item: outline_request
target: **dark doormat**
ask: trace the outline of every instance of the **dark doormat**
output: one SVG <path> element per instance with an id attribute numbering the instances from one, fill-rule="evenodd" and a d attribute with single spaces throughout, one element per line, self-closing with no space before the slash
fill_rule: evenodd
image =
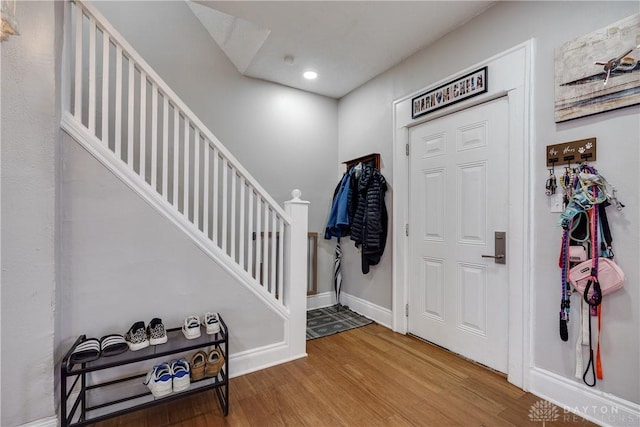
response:
<path id="1" fill-rule="evenodd" d="M 328 307 L 311 310 L 307 312 L 307 320 L 306 339 L 310 340 L 356 328 L 372 323 L 373 321 L 351 310 L 347 306 L 341 305 L 341 306 L 336 305 Z"/>

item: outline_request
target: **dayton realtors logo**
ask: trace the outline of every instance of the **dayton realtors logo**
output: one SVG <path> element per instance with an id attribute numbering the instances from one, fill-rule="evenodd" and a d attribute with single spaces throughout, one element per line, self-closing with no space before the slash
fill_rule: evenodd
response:
<path id="1" fill-rule="evenodd" d="M 529 416 L 530 421 L 537 422 L 542 422 L 542 426 L 544 427 L 546 422 L 552 422 L 557 420 L 560 416 L 559 412 L 558 407 L 547 401 L 543 400 L 539 400 L 532 405 L 529 411 Z"/>
<path id="2" fill-rule="evenodd" d="M 539 400 L 530 406 L 528 417 L 531 422 L 542 422 L 543 427 L 548 422 L 558 421 L 564 423 L 574 423 L 583 425 L 587 419 L 609 425 L 620 427 L 635 427 L 640 426 L 640 417 L 623 410 L 616 406 L 609 406 L 605 405 L 599 406 L 592 405 L 586 406 L 578 406 L 572 407 L 566 406 L 561 409 L 550 402 L 543 400 Z"/>

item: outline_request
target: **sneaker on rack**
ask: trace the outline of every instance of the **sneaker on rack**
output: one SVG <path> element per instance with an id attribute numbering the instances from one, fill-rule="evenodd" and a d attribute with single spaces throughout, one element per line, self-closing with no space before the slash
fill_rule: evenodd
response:
<path id="1" fill-rule="evenodd" d="M 144 383 L 150 390 L 154 397 L 160 397 L 168 395 L 172 392 L 172 383 L 173 377 L 170 365 L 166 363 L 162 363 L 162 364 L 154 366 L 148 373 L 144 382 Z"/>
<path id="2" fill-rule="evenodd" d="M 147 333 L 150 345 L 155 345 L 162 344 L 167 342 L 167 337 L 165 329 L 161 319 L 157 318 L 153 318 L 147 327 Z"/>
<path id="3" fill-rule="evenodd" d="M 200 319 L 196 316 L 188 316 L 185 320 L 182 329 L 184 336 L 188 339 L 193 339 L 197 338 L 201 336 L 200 327 Z"/>
<path id="4" fill-rule="evenodd" d="M 208 355 L 205 351 L 200 350 L 194 354 L 191 358 L 190 369 L 191 367 L 191 377 L 192 381 L 197 381 L 203 379 L 205 376 L 205 366 Z"/>
<path id="5" fill-rule="evenodd" d="M 206 333 L 210 335 L 220 332 L 220 326 L 219 317 L 218 313 L 207 312 L 204 316 L 202 324 L 206 327 Z"/>
<path id="6" fill-rule="evenodd" d="M 149 341 L 147 338 L 144 322 L 140 321 L 133 324 L 129 330 L 125 335 L 125 339 L 131 351 L 136 351 L 145 348 L 149 346 Z"/>
<path id="7" fill-rule="evenodd" d="M 170 365 L 173 378 L 173 391 L 176 392 L 182 391 L 188 389 L 190 385 L 190 367 L 188 362 L 184 359 L 172 360 Z"/>
<path id="8" fill-rule="evenodd" d="M 217 377 L 221 369 L 225 362 L 224 354 L 218 349 L 213 349 L 208 355 L 205 367 L 205 377 Z"/>

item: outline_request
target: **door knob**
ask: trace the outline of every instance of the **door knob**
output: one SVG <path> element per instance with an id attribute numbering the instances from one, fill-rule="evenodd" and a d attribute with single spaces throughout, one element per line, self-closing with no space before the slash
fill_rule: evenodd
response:
<path id="1" fill-rule="evenodd" d="M 495 232 L 495 236 L 494 240 L 495 240 L 494 247 L 495 255 L 481 255 L 482 258 L 493 258 L 496 264 L 506 264 L 506 232 Z"/>

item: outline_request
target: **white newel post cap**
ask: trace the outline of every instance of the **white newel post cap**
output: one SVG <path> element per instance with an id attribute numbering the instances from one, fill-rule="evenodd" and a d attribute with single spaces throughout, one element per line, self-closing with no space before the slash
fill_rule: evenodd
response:
<path id="1" fill-rule="evenodd" d="M 294 189 L 291 193 L 292 199 L 288 201 L 285 202 L 285 206 L 288 204 L 293 204 L 297 205 L 302 204 L 309 204 L 309 202 L 301 199 L 302 192 L 298 189 Z"/>

